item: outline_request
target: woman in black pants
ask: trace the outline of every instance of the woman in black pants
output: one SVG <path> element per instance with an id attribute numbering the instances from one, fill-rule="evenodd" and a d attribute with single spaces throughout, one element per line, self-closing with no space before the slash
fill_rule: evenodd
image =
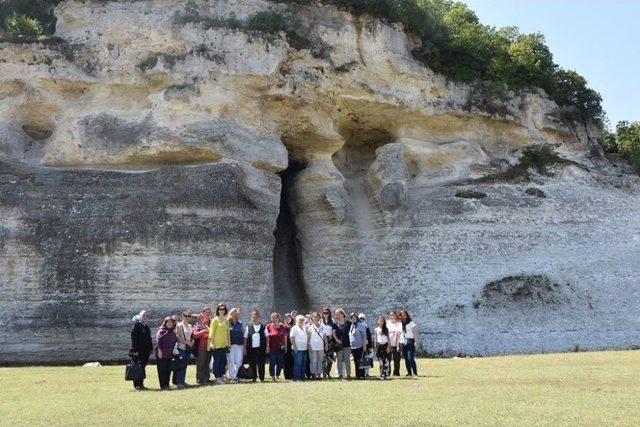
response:
<path id="1" fill-rule="evenodd" d="M 361 322 L 356 314 L 352 313 L 350 317 L 352 324 L 349 332 L 349 336 L 351 347 L 351 351 L 355 365 L 356 375 L 356 379 L 361 380 L 366 379 L 366 373 L 364 368 L 361 368 L 361 362 L 366 350 L 368 342 L 367 343 L 366 329 L 365 325 Z"/>
<path id="2" fill-rule="evenodd" d="M 400 362 L 402 354 L 401 347 L 403 339 L 403 326 L 396 311 L 390 311 L 388 319 L 387 326 L 389 333 L 390 356 L 393 362 L 393 376 L 400 376 Z"/>
<path id="3" fill-rule="evenodd" d="M 252 322 L 246 327 L 244 336 L 245 340 L 245 357 L 249 364 L 249 366 L 253 368 L 253 382 L 255 382 L 259 376 L 261 382 L 264 382 L 265 372 L 266 350 L 266 338 L 265 327 L 260 321 L 260 312 L 257 310 L 253 310 L 251 316 Z"/>
<path id="4" fill-rule="evenodd" d="M 135 323 L 131 333 L 131 339 L 132 345 L 130 353 L 132 360 L 141 364 L 144 372 L 153 347 L 150 328 L 147 324 L 149 317 L 147 312 L 143 310 L 138 315 L 134 316 L 133 320 Z M 144 379 L 133 381 L 134 388 L 140 390 L 144 390 Z"/>
<path id="5" fill-rule="evenodd" d="M 170 362 L 173 357 L 173 350 L 177 341 L 174 328 L 175 324 L 171 317 L 166 317 L 163 322 L 156 335 L 156 353 L 158 377 L 161 390 L 169 390 L 170 386 L 170 377 L 171 373 L 170 366 Z"/>
<path id="6" fill-rule="evenodd" d="M 292 343 L 290 339 L 287 339 L 287 350 L 284 356 L 284 375 L 285 379 L 290 380 L 294 380 L 294 353 L 292 347 Z M 292 327 L 295 326 L 294 320 L 290 313 L 285 313 L 285 320 L 284 324 L 286 329 L 286 334 L 289 338 L 291 331 Z"/>

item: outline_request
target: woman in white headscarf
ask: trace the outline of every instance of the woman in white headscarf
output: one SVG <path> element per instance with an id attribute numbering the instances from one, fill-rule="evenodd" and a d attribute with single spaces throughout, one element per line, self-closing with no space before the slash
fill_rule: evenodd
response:
<path id="1" fill-rule="evenodd" d="M 140 362 L 144 369 L 148 362 L 153 346 L 150 328 L 147 324 L 149 317 L 147 312 L 143 310 L 131 320 L 135 322 L 131 335 L 132 347 L 130 351 L 130 355 L 133 360 Z M 139 390 L 145 389 L 144 384 L 144 380 L 137 380 L 133 382 L 135 388 Z"/>

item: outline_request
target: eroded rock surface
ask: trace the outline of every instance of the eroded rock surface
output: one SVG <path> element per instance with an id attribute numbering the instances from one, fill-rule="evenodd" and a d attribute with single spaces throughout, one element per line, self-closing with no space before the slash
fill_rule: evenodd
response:
<path id="1" fill-rule="evenodd" d="M 486 354 L 632 347 L 640 344 L 640 272 L 640 184 L 624 165 L 611 164 L 599 149 L 597 128 L 588 123 L 565 124 L 557 119 L 557 106 L 541 92 L 514 94 L 499 116 L 471 105 L 472 88 L 449 82 L 417 62 L 411 55 L 412 43 L 399 27 L 318 5 L 291 9 L 284 4 L 259 0 L 196 1 L 197 20 L 183 1 L 68 1 L 57 6 L 56 40 L 45 44 L 0 44 L 0 316 L 7 328 L 0 338 L 0 363 L 123 359 L 128 351 L 128 319 L 142 308 L 152 311 L 155 324 L 163 315 L 224 300 L 247 311 L 344 305 L 373 317 L 396 307 L 407 307 L 421 327 L 428 353 Z M 309 34 L 306 45 L 292 44 L 286 35 L 227 28 L 230 16 L 241 21 L 265 10 L 292 14 Z M 517 179 L 510 172 L 528 146 L 552 145 L 563 160 L 543 174 L 530 171 Z"/>

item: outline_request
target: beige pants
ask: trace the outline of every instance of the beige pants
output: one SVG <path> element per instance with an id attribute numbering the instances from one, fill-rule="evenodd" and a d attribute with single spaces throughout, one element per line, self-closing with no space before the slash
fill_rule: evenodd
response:
<path id="1" fill-rule="evenodd" d="M 336 352 L 336 358 L 338 374 L 341 377 L 350 377 L 351 371 L 350 358 L 351 354 L 351 350 L 348 346 Z"/>

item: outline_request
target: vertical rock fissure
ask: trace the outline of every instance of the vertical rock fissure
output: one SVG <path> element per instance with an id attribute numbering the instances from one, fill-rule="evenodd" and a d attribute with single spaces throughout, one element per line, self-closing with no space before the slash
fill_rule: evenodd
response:
<path id="1" fill-rule="evenodd" d="M 291 203 L 291 187 L 296 176 L 305 166 L 301 164 L 290 160 L 288 168 L 280 174 L 282 186 L 279 215 L 274 233 L 275 240 L 273 259 L 274 298 L 276 310 L 284 312 L 295 308 L 299 311 L 309 308 L 309 300 L 306 292 L 303 271 L 303 264 L 301 252 L 301 246 L 298 238 L 296 222 Z"/>

